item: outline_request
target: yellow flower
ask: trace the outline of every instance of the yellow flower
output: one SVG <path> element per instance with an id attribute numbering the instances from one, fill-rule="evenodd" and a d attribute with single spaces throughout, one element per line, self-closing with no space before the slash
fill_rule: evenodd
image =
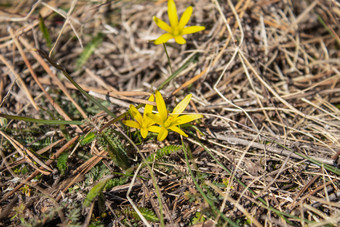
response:
<path id="1" fill-rule="evenodd" d="M 178 19 L 176 7 L 174 0 L 169 0 L 168 3 L 168 15 L 171 27 L 166 23 L 160 19 L 154 16 L 153 19 L 157 25 L 159 27 L 167 32 L 156 39 L 154 43 L 157 45 L 160 44 L 165 43 L 170 39 L 174 38 L 177 43 L 180 44 L 186 44 L 186 40 L 181 36 L 188 34 L 195 33 L 203 30 L 206 28 L 203 26 L 193 26 L 185 27 L 185 26 L 188 22 L 191 16 L 193 9 L 192 7 L 188 7 L 183 14 L 179 22 Z"/>
<path id="2" fill-rule="evenodd" d="M 160 92 L 156 90 L 155 96 L 156 94 L 156 101 L 158 112 L 158 114 L 154 114 L 148 113 L 147 116 L 154 122 L 155 122 L 161 126 L 159 132 L 157 139 L 160 141 L 164 140 L 167 137 L 169 129 L 178 133 L 188 138 L 188 135 L 177 126 L 183 124 L 184 124 L 189 122 L 204 117 L 200 114 L 195 114 L 185 115 L 179 116 L 185 109 L 189 103 L 192 96 L 191 94 L 187 95 L 173 110 L 171 114 L 169 115 L 163 98 Z"/>
<path id="3" fill-rule="evenodd" d="M 146 115 L 152 113 L 153 107 L 152 105 L 146 104 L 144 110 L 143 118 L 135 106 L 131 105 L 130 106 L 130 113 L 132 116 L 136 121 L 131 120 L 127 120 L 123 121 L 124 124 L 130 127 L 140 129 L 140 132 L 143 138 L 146 138 L 148 131 L 154 132 L 158 133 L 160 131 L 160 127 L 154 126 L 155 122 Z M 152 94 L 147 101 L 154 101 L 154 97 Z"/>

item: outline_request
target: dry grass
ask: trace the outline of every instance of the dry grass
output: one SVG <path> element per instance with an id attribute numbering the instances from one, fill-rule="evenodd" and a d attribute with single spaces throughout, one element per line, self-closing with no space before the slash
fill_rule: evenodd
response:
<path id="1" fill-rule="evenodd" d="M 173 106 L 187 94 L 192 92 L 193 98 L 187 111 L 202 113 L 206 118 L 195 126 L 203 133 L 193 133 L 182 141 L 177 134 L 171 133 L 163 143 L 152 138 L 139 143 L 135 133 L 129 131 L 93 105 L 57 70 L 34 48 L 45 52 L 68 72 L 81 87 L 95 97 L 108 100 L 107 105 L 114 115 L 125 114 L 130 104 L 145 104 L 148 96 L 172 74 L 162 46 L 155 46 L 151 41 L 162 33 L 152 20 L 153 15 L 163 18 L 167 17 L 165 1 L 51 1 L 2 1 L 0 12 L 0 113 L 42 119 L 85 120 L 83 125 L 59 126 L 1 119 L 0 142 L 1 163 L 0 168 L 0 226 L 31 225 L 106 225 L 121 226 L 159 225 L 162 221 L 137 220 L 136 210 L 148 209 L 168 226 L 198 226 L 227 225 L 228 218 L 240 226 L 340 226 L 339 186 L 340 124 L 340 22 L 340 6 L 336 0 L 300 1 L 211 0 L 175 1 L 180 14 L 190 3 L 195 7 L 190 23 L 207 26 L 205 31 L 188 36 L 186 45 L 169 43 L 167 47 L 174 71 L 192 57 L 190 64 L 168 85 L 161 90 L 169 106 Z M 100 132 L 104 125 L 117 131 L 125 148 L 129 154 L 131 166 L 128 171 L 116 164 L 96 139 L 88 145 L 78 144 L 78 137 L 91 131 Z M 108 179 L 122 180 L 102 194 L 105 201 L 94 199 L 88 208 L 81 207 L 90 189 L 104 176 Z M 148 169 L 142 164 L 142 157 L 146 157 L 167 145 L 183 145 L 183 149 L 151 163 Z M 100 32 L 102 41 L 83 65 L 79 66 L 79 57 L 84 49 Z M 49 48 L 39 26 L 39 13 L 43 18 L 52 40 Z M 67 168 L 57 166 L 66 151 Z"/>

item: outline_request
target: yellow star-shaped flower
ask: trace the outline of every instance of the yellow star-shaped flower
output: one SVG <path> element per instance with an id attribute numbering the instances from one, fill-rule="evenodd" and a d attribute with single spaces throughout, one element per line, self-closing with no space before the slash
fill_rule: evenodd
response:
<path id="1" fill-rule="evenodd" d="M 194 33 L 204 30 L 206 28 L 203 26 L 193 26 L 185 27 L 189 20 L 191 16 L 193 9 L 192 7 L 188 7 L 183 14 L 179 22 L 178 19 L 176 7 L 174 0 L 169 0 L 168 3 L 168 15 L 171 27 L 166 23 L 160 19 L 154 16 L 153 19 L 157 25 L 159 27 L 167 32 L 159 37 L 154 42 L 156 45 L 164 43 L 173 38 L 179 44 L 184 44 L 187 42 L 186 41 L 183 37 L 183 35 Z"/>
<path id="2" fill-rule="evenodd" d="M 158 112 L 158 114 L 154 114 L 148 113 L 147 116 L 154 122 L 162 126 L 159 128 L 157 140 L 161 141 L 165 139 L 168 134 L 168 130 L 174 131 L 188 138 L 188 135 L 178 127 L 178 126 L 203 117 L 204 116 L 200 114 L 196 114 L 180 115 L 185 109 L 189 103 L 192 96 L 191 94 L 187 95 L 173 110 L 171 114 L 169 115 L 163 98 L 160 92 L 156 91 L 155 95 L 156 97 L 156 101 Z"/>
<path id="3" fill-rule="evenodd" d="M 144 110 L 143 118 L 135 106 L 131 105 L 130 106 L 130 113 L 132 116 L 136 121 L 131 120 L 127 120 L 123 121 L 124 124 L 130 127 L 140 129 L 140 132 L 143 138 L 147 138 L 145 137 L 147 136 L 149 131 L 158 133 L 160 131 L 160 127 L 154 126 L 155 122 L 150 119 L 147 115 L 152 113 L 153 107 L 152 105 L 146 104 Z M 154 97 L 152 94 L 148 100 L 149 101 L 153 102 L 154 101 Z"/>

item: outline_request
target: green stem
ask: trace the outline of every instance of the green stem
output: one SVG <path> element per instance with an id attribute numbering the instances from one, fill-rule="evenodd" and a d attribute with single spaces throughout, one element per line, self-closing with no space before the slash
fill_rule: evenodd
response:
<path id="1" fill-rule="evenodd" d="M 173 70 L 171 65 L 171 61 L 167 51 L 165 43 L 163 43 L 163 45 L 168 61 L 168 63 L 170 68 L 171 76 L 173 74 Z"/>
<path id="2" fill-rule="evenodd" d="M 187 68 L 190 63 L 193 62 L 196 57 L 196 54 L 194 55 L 190 58 L 179 68 L 168 78 L 156 89 L 159 90 L 160 90 L 172 80 L 181 72 L 186 68 Z"/>

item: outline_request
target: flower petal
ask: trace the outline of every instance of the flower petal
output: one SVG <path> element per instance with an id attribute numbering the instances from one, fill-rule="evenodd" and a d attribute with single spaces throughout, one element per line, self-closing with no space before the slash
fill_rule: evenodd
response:
<path id="1" fill-rule="evenodd" d="M 179 44 L 185 44 L 186 42 L 186 40 L 181 36 L 179 35 L 174 37 L 175 41 Z"/>
<path id="2" fill-rule="evenodd" d="M 131 104 L 130 107 L 130 112 L 133 118 L 136 119 L 139 124 L 140 124 L 141 126 L 143 121 L 142 116 L 139 112 L 136 107 Z"/>
<path id="3" fill-rule="evenodd" d="M 160 125 L 163 125 L 164 123 L 164 121 L 160 118 L 159 114 L 152 114 L 148 113 L 147 116 L 150 120 L 152 122 L 156 123 Z"/>
<path id="4" fill-rule="evenodd" d="M 168 33 L 166 33 L 157 38 L 154 42 L 155 45 L 159 45 L 160 44 L 165 43 L 170 39 L 174 38 L 172 34 Z"/>
<path id="5" fill-rule="evenodd" d="M 166 23 L 162 20 L 154 16 L 153 15 L 153 20 L 154 20 L 157 26 L 163 30 L 164 30 L 169 33 L 171 33 L 171 27 Z"/>
<path id="6" fill-rule="evenodd" d="M 184 26 L 188 23 L 192 13 L 193 9 L 191 6 L 189 7 L 188 7 L 182 15 L 182 16 L 179 22 L 178 27 L 180 29 L 184 28 Z"/>
<path id="7" fill-rule="evenodd" d="M 169 129 L 178 133 L 183 136 L 188 137 L 188 135 L 182 130 L 176 126 L 171 126 Z"/>
<path id="8" fill-rule="evenodd" d="M 150 117 L 145 117 L 143 120 L 143 124 L 144 122 L 143 126 L 147 128 L 155 124 L 157 122 L 153 121 Z"/>
<path id="9" fill-rule="evenodd" d="M 123 121 L 124 124 L 129 127 L 136 128 L 140 128 L 140 124 L 139 124 L 135 121 L 130 120 L 127 120 Z"/>
<path id="10" fill-rule="evenodd" d="M 158 91 L 157 90 L 155 94 L 156 96 L 156 101 L 157 107 L 159 114 L 160 118 L 163 122 L 167 119 L 168 115 L 168 114 L 164 100 L 160 92 Z"/>
<path id="11" fill-rule="evenodd" d="M 203 115 L 199 114 L 192 114 L 188 115 L 185 115 L 179 116 L 176 120 L 172 125 L 179 125 L 184 124 L 197 119 L 202 118 L 203 118 Z"/>
<path id="12" fill-rule="evenodd" d="M 178 24 L 178 19 L 176 7 L 174 0 L 169 0 L 168 3 L 168 15 L 170 23 L 172 28 L 176 27 Z"/>
<path id="13" fill-rule="evenodd" d="M 162 141 L 166 138 L 168 134 L 168 130 L 164 127 L 161 127 L 160 131 L 157 138 L 158 141 Z"/>
<path id="14" fill-rule="evenodd" d="M 152 113 L 153 107 L 152 105 L 146 104 L 144 110 L 143 119 L 144 121 L 146 117 L 147 119 L 146 114 L 148 113 Z M 151 95 L 148 100 L 149 101 L 153 102 L 154 101 L 154 97 L 155 96 Z"/>
<path id="15" fill-rule="evenodd" d="M 189 27 L 183 28 L 182 33 L 182 35 L 195 33 L 201 31 L 205 29 L 205 27 L 203 26 L 191 26 Z"/>
<path id="16" fill-rule="evenodd" d="M 146 138 L 148 133 L 148 130 L 145 128 L 141 128 L 140 132 L 143 138 Z"/>
<path id="17" fill-rule="evenodd" d="M 151 126 L 147 129 L 152 132 L 159 133 L 161 129 L 161 127 L 155 126 Z"/>
<path id="18" fill-rule="evenodd" d="M 192 95 L 193 94 L 190 94 L 186 96 L 181 102 L 177 104 L 175 108 L 173 109 L 172 113 L 175 114 L 181 114 L 185 109 L 188 105 L 191 99 Z"/>

